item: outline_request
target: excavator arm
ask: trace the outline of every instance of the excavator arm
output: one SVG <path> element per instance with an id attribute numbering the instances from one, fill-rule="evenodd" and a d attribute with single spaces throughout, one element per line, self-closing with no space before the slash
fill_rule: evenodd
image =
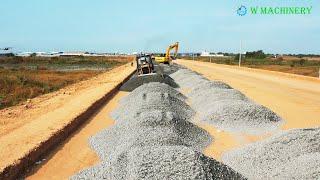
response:
<path id="1" fill-rule="evenodd" d="M 170 54 L 170 52 L 173 48 L 175 51 L 174 52 L 174 56 L 172 57 L 176 58 L 177 56 L 178 51 L 179 47 L 179 42 L 177 42 L 173 44 L 168 47 L 166 53 L 166 59 L 171 59 Z"/>
<path id="2" fill-rule="evenodd" d="M 171 50 L 174 49 L 175 51 L 174 50 L 174 54 L 173 58 L 175 59 L 177 56 L 179 48 L 179 43 L 177 42 L 171 45 L 167 48 L 165 56 L 156 56 L 155 59 L 156 62 L 161 63 L 170 64 L 170 62 L 172 59 L 170 55 Z"/>

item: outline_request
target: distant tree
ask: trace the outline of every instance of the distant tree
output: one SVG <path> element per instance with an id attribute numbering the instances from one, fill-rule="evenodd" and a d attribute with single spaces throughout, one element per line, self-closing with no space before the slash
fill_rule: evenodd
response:
<path id="1" fill-rule="evenodd" d="M 36 57 L 37 54 L 36 53 L 32 53 L 31 55 L 30 53 L 30 57 Z"/>
<path id="2" fill-rule="evenodd" d="M 246 58 L 251 58 L 260 59 L 264 59 L 268 56 L 261 50 L 257 50 L 259 51 L 247 52 L 246 53 Z"/>
<path id="3" fill-rule="evenodd" d="M 245 54 L 241 54 L 241 59 L 244 61 L 247 56 Z M 239 59 L 239 54 L 236 54 L 234 57 L 234 59 L 238 61 Z"/>
<path id="4" fill-rule="evenodd" d="M 16 56 L 12 53 L 7 53 L 3 56 L 8 57 L 13 57 Z"/>
<path id="5" fill-rule="evenodd" d="M 304 59 L 300 59 L 299 62 L 300 66 L 303 66 L 306 62 L 306 60 Z"/>

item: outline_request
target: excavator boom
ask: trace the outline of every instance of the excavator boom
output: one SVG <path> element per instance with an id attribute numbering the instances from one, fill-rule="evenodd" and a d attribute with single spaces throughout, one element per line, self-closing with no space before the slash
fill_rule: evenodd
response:
<path id="1" fill-rule="evenodd" d="M 171 59 L 170 52 L 172 49 L 176 50 L 174 52 L 174 56 L 172 57 L 176 58 L 177 56 L 178 51 L 179 47 L 179 43 L 177 41 L 175 44 L 171 45 L 167 48 L 166 54 L 166 58 L 169 59 Z"/>
<path id="2" fill-rule="evenodd" d="M 171 60 L 176 58 L 177 56 L 177 55 L 179 48 L 179 42 L 177 42 L 171 45 L 167 48 L 166 53 L 164 57 L 155 57 L 155 61 L 157 61 L 159 63 L 165 63 L 169 64 Z M 170 53 L 172 49 L 176 50 L 174 52 L 173 58 L 171 58 L 171 54 Z"/>

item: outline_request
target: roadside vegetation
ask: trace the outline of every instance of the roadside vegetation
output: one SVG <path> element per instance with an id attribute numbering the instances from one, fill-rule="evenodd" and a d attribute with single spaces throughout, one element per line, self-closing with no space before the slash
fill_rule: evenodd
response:
<path id="1" fill-rule="evenodd" d="M 62 70 L 77 70 L 81 69 L 96 70 L 102 70 L 110 68 L 116 65 L 124 63 L 129 61 L 133 58 L 131 57 L 118 56 L 94 57 L 85 56 L 63 57 L 36 57 L 38 56 L 24 57 L 11 56 L 7 57 L 0 57 L 0 68 L 20 69 L 22 68 L 29 69 L 44 70 L 48 69 L 61 71 Z"/>
<path id="2" fill-rule="evenodd" d="M 56 57 L 52 58 L 34 57 L 0 57 L 0 109 L 16 105 L 22 102 L 40 95 L 52 92 L 71 84 L 90 78 L 108 70 L 116 66 L 118 66 L 130 61 L 132 59 L 125 57 Z M 81 67 L 80 70 L 76 68 L 66 70 L 65 68 L 71 65 L 77 67 Z M 100 67 L 97 69 L 92 69 L 92 67 Z M 84 68 L 88 67 L 88 69 Z"/>
<path id="3" fill-rule="evenodd" d="M 241 66 L 246 67 L 269 70 L 282 72 L 295 74 L 314 77 L 319 77 L 320 59 L 313 60 L 315 59 L 302 56 L 286 56 L 272 57 L 263 53 L 262 51 L 255 51 L 253 52 L 247 52 L 247 54 L 242 56 Z M 239 61 L 239 55 L 232 55 L 234 56 L 220 57 L 181 57 L 184 59 L 200 61 L 209 62 L 220 64 L 234 65 L 238 65 Z"/>

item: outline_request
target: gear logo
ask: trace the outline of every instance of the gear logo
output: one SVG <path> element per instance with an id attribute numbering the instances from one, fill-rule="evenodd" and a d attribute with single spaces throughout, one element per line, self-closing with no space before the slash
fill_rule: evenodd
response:
<path id="1" fill-rule="evenodd" d="M 247 8 L 246 7 L 242 5 L 242 6 L 239 7 L 237 11 L 237 13 L 239 16 L 243 16 L 247 14 Z"/>

